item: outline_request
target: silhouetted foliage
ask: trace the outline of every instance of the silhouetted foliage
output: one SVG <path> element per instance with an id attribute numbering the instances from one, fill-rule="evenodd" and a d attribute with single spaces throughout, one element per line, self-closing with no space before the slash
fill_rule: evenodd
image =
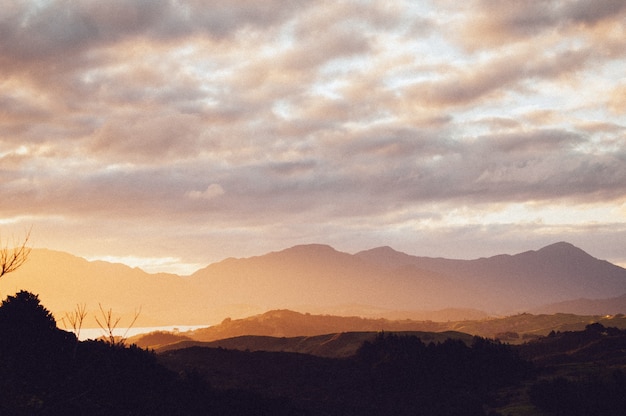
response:
<path id="1" fill-rule="evenodd" d="M 31 414 L 45 399 L 48 393 L 47 387 L 58 381 L 57 376 L 68 364 L 66 353 L 71 350 L 75 338 L 72 334 L 57 330 L 55 321 L 50 312 L 41 305 L 37 296 L 28 292 L 22 291 L 13 296 L 9 296 L 0 306 L 0 394 L 2 398 L 0 404 L 1 414 Z"/>
<path id="2" fill-rule="evenodd" d="M 328 358 L 296 353 L 257 351 L 251 352 L 199 347 L 168 351 L 159 355 L 159 360 L 172 369 L 194 368 L 215 386 L 226 386 L 253 390 L 267 397 L 288 397 L 298 409 L 306 409 L 313 415 L 361 416 L 378 415 L 484 415 L 489 413 L 486 409 L 492 401 L 493 389 L 517 383 L 528 374 L 530 365 L 517 357 L 516 352 L 505 345 L 478 338 L 470 345 L 455 340 L 425 344 L 419 337 L 384 333 L 371 342 L 364 343 L 356 355 L 349 358 Z"/>
<path id="3" fill-rule="evenodd" d="M 26 291 L 20 291 L 14 296 L 9 296 L 4 300 L 0 306 L 0 329 L 4 331 L 12 330 L 16 332 L 12 335 L 17 335 L 26 331 L 31 331 L 31 334 L 38 333 L 44 333 L 56 330 L 56 321 L 50 312 L 44 307 L 40 303 L 38 296 Z"/>
<path id="4" fill-rule="evenodd" d="M 556 333 L 524 345 L 514 347 L 500 342 L 478 337 L 426 343 L 416 336 L 381 333 L 371 342 L 365 342 L 354 356 L 347 358 L 327 358 L 305 354 L 261 351 L 252 352 L 196 347 L 156 354 L 138 347 L 103 341 L 78 341 L 75 334 L 58 329 L 54 318 L 34 294 L 23 291 L 6 299 L 0 306 L 0 415 L 277 415 L 303 415 L 370 416 L 379 415 L 496 416 L 501 397 L 496 393 L 504 389 L 527 390 L 521 382 L 532 383 L 527 395 L 538 410 L 556 415 L 621 415 L 626 407 L 626 381 L 623 351 L 626 347 L 626 331 L 595 324 L 588 325 L 585 331 Z M 545 372 L 537 382 L 536 371 L 527 359 L 555 368 L 567 359 L 578 364 L 586 362 L 591 369 L 602 363 L 606 369 L 582 376 L 557 376 Z"/>
<path id="5" fill-rule="evenodd" d="M 593 323 L 586 326 L 584 331 L 553 332 L 549 336 L 521 346 L 520 350 L 522 354 L 540 364 L 545 369 L 546 377 L 534 383 L 529 390 L 530 401 L 539 409 L 550 414 L 579 416 L 586 415 L 623 415 L 626 408 L 626 384 L 623 370 L 626 366 L 626 331 L 611 327 L 606 327 L 599 323 Z M 575 371 L 564 371 L 571 367 Z M 550 376 L 554 372 L 558 372 L 556 376 Z"/>
<path id="6" fill-rule="evenodd" d="M 597 415 L 610 416 L 620 416 L 624 414 L 626 407 L 626 386 L 623 381 L 624 375 L 621 370 L 615 370 L 610 378 L 602 379 L 595 377 L 573 380 L 569 380 L 563 377 L 558 377 L 551 380 L 543 380 L 533 384 L 529 392 L 532 403 L 540 409 L 556 415 L 571 416 L 593 416 Z"/>
<path id="7" fill-rule="evenodd" d="M 78 342 L 74 334 L 58 329 L 51 313 L 41 305 L 36 295 L 23 291 L 6 299 L 0 307 L 0 415 L 207 415 L 214 414 L 245 415 L 285 415 L 290 408 L 287 402 L 261 397 L 253 393 L 240 391 L 224 392 L 212 389 L 202 378 L 193 375 L 177 374 L 165 368 L 158 362 L 155 354 L 132 345 L 128 347 L 103 341 Z"/>
<path id="8" fill-rule="evenodd" d="M 622 351 L 626 348 L 626 330 L 622 330 L 612 327 L 606 327 L 597 322 L 586 326 L 585 331 L 574 331 L 554 332 L 543 338 L 538 339 L 521 346 L 519 349 L 522 356 L 544 365 L 552 365 L 563 364 L 568 362 L 595 361 L 599 359 L 626 363 L 625 357 Z"/>
<path id="9" fill-rule="evenodd" d="M 418 338 L 411 336 L 400 336 L 393 334 L 380 334 L 373 343 L 366 342 L 358 352 L 357 359 L 369 367 L 371 396 L 377 408 L 391 410 L 396 414 L 448 415 L 484 415 L 483 405 L 490 401 L 489 392 L 496 388 L 517 383 L 530 374 L 531 366 L 519 357 L 508 345 L 476 337 L 471 347 L 459 340 L 450 339 L 438 344 L 432 343 L 426 345 Z"/>

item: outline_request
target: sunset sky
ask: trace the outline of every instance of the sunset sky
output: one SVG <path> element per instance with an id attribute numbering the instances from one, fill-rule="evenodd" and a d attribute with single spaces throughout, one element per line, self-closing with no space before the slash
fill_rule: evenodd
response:
<path id="1" fill-rule="evenodd" d="M 306 243 L 324 243 L 351 253 L 384 245 L 415 255 L 471 258 L 536 249 L 553 242 L 568 241 L 599 258 L 626 266 L 626 0 L 516 1 L 303 1 L 97 0 L 89 1 L 5 0 L 0 9 L 0 231 L 3 244 L 31 230 L 32 245 L 139 266 L 148 271 L 170 271 L 184 274 L 227 257 L 247 257 Z"/>

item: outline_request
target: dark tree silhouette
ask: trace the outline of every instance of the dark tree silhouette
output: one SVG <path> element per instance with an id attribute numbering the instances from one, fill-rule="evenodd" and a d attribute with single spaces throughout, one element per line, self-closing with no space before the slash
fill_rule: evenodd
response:
<path id="1" fill-rule="evenodd" d="M 62 415 L 66 416 L 81 415 L 105 416 L 118 415 L 160 415 L 175 416 L 224 414 L 236 416 L 267 415 L 279 416 L 291 414 L 289 404 L 279 400 L 269 399 L 244 391 L 217 391 L 201 378 L 176 373 L 159 364 L 155 353 L 138 347 L 98 340 L 79 342 L 74 334 L 57 328 L 53 315 L 41 304 L 37 295 L 22 291 L 0 303 L 0 415 Z"/>
<path id="2" fill-rule="evenodd" d="M 52 337 L 56 337 L 59 332 L 56 326 L 56 322 L 52 314 L 44 307 L 40 303 L 38 296 L 26 291 L 20 291 L 16 295 L 7 297 L 0 306 L 0 344 L 5 348 L 13 347 L 18 353 L 19 350 L 26 351 L 48 342 Z"/>

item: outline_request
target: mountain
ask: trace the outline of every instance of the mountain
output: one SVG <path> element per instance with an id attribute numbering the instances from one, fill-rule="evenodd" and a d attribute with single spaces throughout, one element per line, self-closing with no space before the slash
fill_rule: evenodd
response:
<path id="1" fill-rule="evenodd" d="M 329 308 L 348 303 L 373 306 L 388 310 L 435 310 L 450 307 L 473 308 L 478 304 L 465 298 L 469 288 L 458 276 L 444 276 L 439 273 L 424 269 L 417 269 L 410 265 L 391 269 L 371 262 L 356 255 L 340 252 L 328 246 L 314 244 L 298 246 L 261 256 L 242 259 L 228 259 L 200 270 L 190 276 L 214 302 L 240 303 L 257 305 L 263 310 L 282 308 L 307 311 L 311 308 Z"/>
<path id="2" fill-rule="evenodd" d="M 473 260 L 458 260 L 412 256 L 386 247 L 369 250 L 352 255 L 321 245 L 305 245 L 246 259 L 230 259 L 208 266 L 189 277 L 210 291 L 212 302 L 238 302 L 257 305 L 263 310 L 282 308 L 307 311 L 312 307 L 329 308 L 349 303 L 374 306 L 391 311 L 432 311 L 453 307 L 479 310 L 500 314 L 524 311 L 547 304 L 585 297 L 604 298 L 626 293 L 626 270 L 602 260 L 597 259 L 568 243 L 558 243 L 536 250 L 513 255 L 501 255 Z"/>
<path id="3" fill-rule="evenodd" d="M 596 259 L 582 250 L 568 243 L 560 242 L 545 247 L 536 251 L 529 251 L 514 255 L 501 255 L 473 260 L 455 260 L 412 256 L 384 247 L 361 252 L 354 255 L 375 265 L 389 268 L 410 267 L 421 270 L 428 270 L 451 279 L 453 275 L 464 286 L 466 299 L 474 299 L 474 304 L 466 306 L 494 312 L 521 311 L 540 305 L 581 298 L 607 298 L 626 293 L 626 270 L 603 260 Z"/>
<path id="4" fill-rule="evenodd" d="M 264 310 L 272 309 L 279 305 L 290 307 L 305 305 L 331 306 L 348 302 L 370 304 L 373 297 L 381 295 L 386 298 L 385 292 L 389 292 L 394 289 L 384 287 L 383 271 L 352 255 L 338 251 L 326 245 L 312 244 L 297 246 L 281 251 L 244 259 L 227 259 L 200 270 L 190 276 L 190 280 L 204 289 L 209 301 L 259 305 Z"/>
<path id="5" fill-rule="evenodd" d="M 216 324 L 227 317 L 235 319 L 275 309 L 289 309 L 300 312 L 327 313 L 343 310 L 349 315 L 376 317 L 446 320 L 461 320 L 465 310 L 468 319 L 497 314 L 501 315 L 533 310 L 545 305 L 577 299 L 604 299 L 626 294 L 626 270 L 605 261 L 597 259 L 568 243 L 557 243 L 535 251 L 470 260 L 461 260 L 413 256 L 384 246 L 351 255 L 320 244 L 302 245 L 249 258 L 230 258 L 210 265 L 187 277 L 170 274 L 150 274 L 136 268 L 99 261 L 89 261 L 66 253 L 34 248 L 29 259 L 19 270 L 0 279 L 0 294 L 11 294 L 22 289 L 35 292 L 60 321 L 79 304 L 86 304 L 90 321 L 84 327 L 98 327 L 92 317 L 99 314 L 99 306 L 122 318 L 118 326 L 129 325 L 135 310 L 142 309 L 136 326 L 186 325 Z"/>
<path id="6" fill-rule="evenodd" d="M 105 311 L 111 309 L 114 316 L 121 318 L 119 324 L 120 328 L 130 324 L 134 312 L 141 309 L 138 326 L 162 325 L 180 323 L 169 318 L 178 319 L 175 312 L 179 309 L 185 309 L 185 303 L 190 297 L 192 290 L 187 286 L 184 278 L 171 274 L 149 274 L 137 268 L 101 261 L 89 261 L 67 253 L 44 249 L 33 249 L 26 263 L 18 270 L 4 276 L 0 281 L 0 293 L 4 296 L 23 289 L 38 294 L 42 302 L 55 316 L 60 327 L 66 327 L 69 323 L 63 321 L 65 314 L 73 311 L 77 305 L 83 304 L 87 307 L 88 315 L 84 327 L 98 327 L 94 317 L 100 314 L 99 303 Z"/>

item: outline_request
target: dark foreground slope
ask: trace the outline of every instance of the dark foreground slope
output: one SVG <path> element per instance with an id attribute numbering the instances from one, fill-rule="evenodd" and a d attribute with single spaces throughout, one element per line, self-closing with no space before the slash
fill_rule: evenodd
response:
<path id="1" fill-rule="evenodd" d="M 418 337 L 383 333 L 370 342 L 365 342 L 355 355 L 349 358 L 335 359 L 295 353 L 258 351 L 252 352 L 195 347 L 165 352 L 159 355 L 159 360 L 174 371 L 188 371 L 192 368 L 208 379 L 212 385 L 234 389 L 247 388 L 267 397 L 286 397 L 299 408 L 313 415 L 487 415 L 486 409 L 495 405 L 497 388 L 516 385 L 531 374 L 529 363 L 519 358 L 509 346 L 476 337 L 470 346 L 460 340 L 450 339 L 440 343 L 424 343 Z"/>
<path id="2" fill-rule="evenodd" d="M 290 352 L 332 358 L 344 358 L 354 356 L 365 342 L 372 342 L 379 333 L 373 332 L 343 332 L 312 336 L 284 337 L 256 336 L 252 335 L 234 337 L 208 342 L 191 341 L 189 340 L 163 345 L 155 349 L 158 353 L 166 351 L 196 346 L 244 351 Z M 427 343 L 433 342 L 439 343 L 449 339 L 459 340 L 470 345 L 473 339 L 471 335 L 453 331 L 437 332 L 408 331 L 404 332 L 393 332 L 399 335 L 416 337 Z"/>
<path id="3" fill-rule="evenodd" d="M 0 306 L 0 414 L 15 415 L 372 415 L 456 415 L 497 416 L 623 414 L 626 394 L 626 331 L 596 323 L 588 325 L 584 331 L 555 332 L 522 346 L 512 346 L 480 337 L 425 341 L 430 334 L 406 334 L 382 333 L 362 343 L 353 355 L 335 358 L 287 352 L 247 351 L 197 347 L 168 351 L 158 355 L 138 347 L 100 341 L 79 342 L 73 334 L 58 329 L 52 315 L 40 304 L 37 296 L 26 291 L 7 298 Z"/>
<path id="4" fill-rule="evenodd" d="M 489 403 L 493 389 L 515 383 L 528 374 L 528 364 L 519 358 L 506 346 L 477 338 L 470 347 L 461 340 L 447 340 L 441 343 L 425 344 L 415 336 L 381 335 L 371 342 L 365 342 L 354 357 L 340 359 L 323 358 L 304 354 L 230 351 L 222 349 L 194 348 L 179 350 L 159 356 L 135 346 L 127 347 L 120 343 L 97 341 L 79 342 L 73 334 L 57 329 L 53 316 L 40 304 L 37 296 L 26 291 L 5 299 L 0 308 L 0 414 L 15 415 L 331 415 L 444 415 L 485 415 L 484 405 Z"/>
<path id="5" fill-rule="evenodd" d="M 248 388 L 264 396 L 289 398 L 296 406 L 313 414 L 328 415 L 508 415 L 512 416 L 549 415 L 622 415 L 626 404 L 626 331 L 594 323 L 579 331 L 553 332 L 546 336 L 518 346 L 511 346 L 475 337 L 470 345 L 458 340 L 449 340 L 437 343 L 425 343 L 416 336 L 382 333 L 369 342 L 365 342 L 352 358 L 334 359 L 301 354 L 260 351 L 255 352 L 196 347 L 159 353 L 159 359 L 168 367 L 178 371 L 193 369 L 208 379 L 212 385 L 227 388 Z"/>
<path id="6" fill-rule="evenodd" d="M 0 414 L 13 416 L 26 415 L 169 415 L 279 415 L 296 414 L 290 404 L 282 400 L 264 398 L 250 391 L 214 389 L 195 373 L 175 373 L 159 363 L 155 354 L 134 346 L 130 347 L 98 341 L 78 342 L 73 334 L 57 329 L 55 319 L 39 302 L 38 297 L 28 292 L 21 292 L 7 298 L 0 307 Z"/>
<path id="7" fill-rule="evenodd" d="M 590 415 L 621 416 L 626 408 L 626 331 L 596 323 L 588 325 L 584 331 L 553 332 L 548 336 L 518 347 L 522 357 L 532 361 L 538 370 L 537 377 L 528 390 L 528 396 L 534 407 L 550 414 L 574 416 Z"/>

